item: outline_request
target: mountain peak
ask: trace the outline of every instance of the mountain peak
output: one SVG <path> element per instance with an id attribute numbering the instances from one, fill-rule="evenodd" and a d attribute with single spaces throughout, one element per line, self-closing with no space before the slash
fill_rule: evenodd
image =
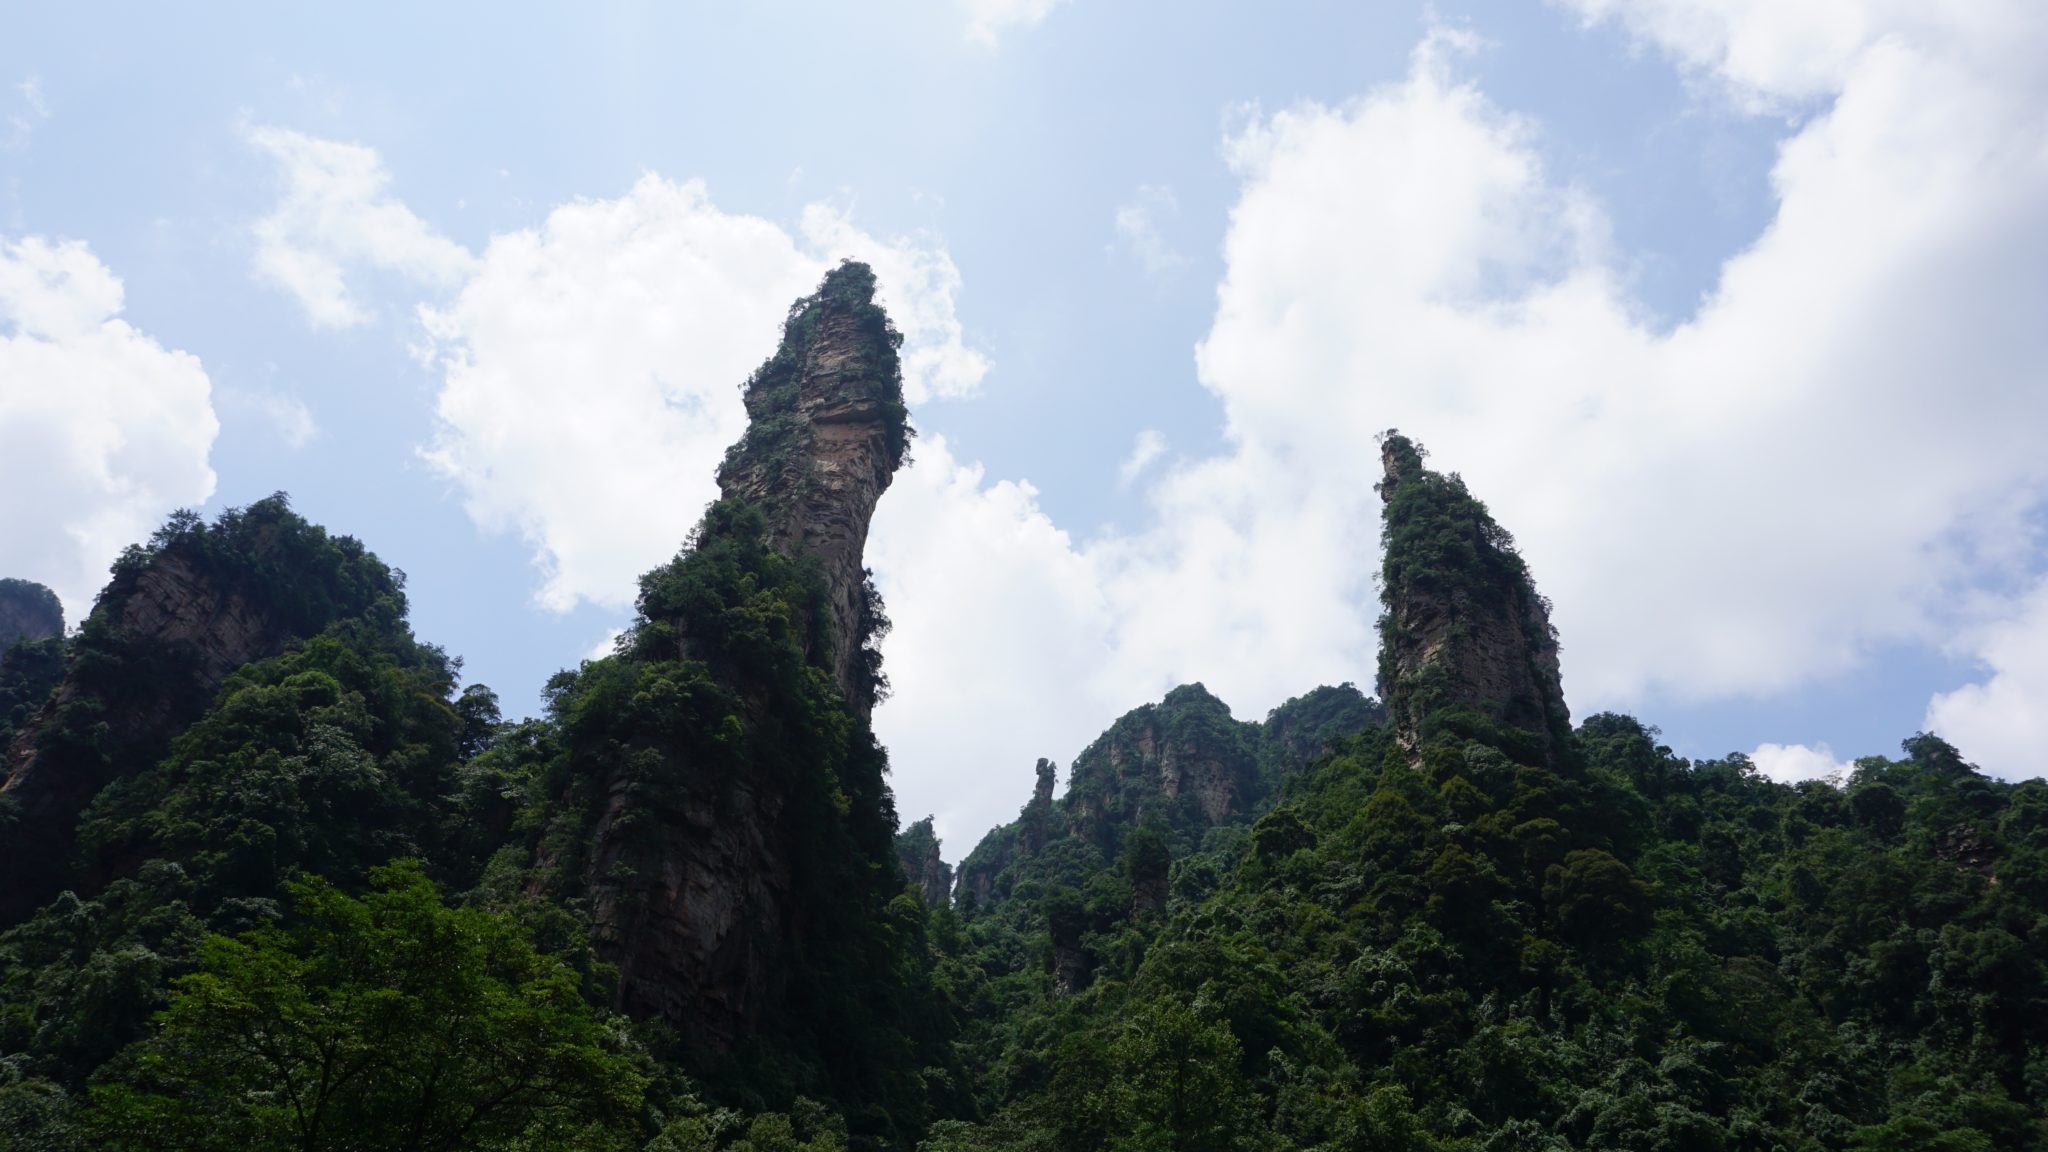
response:
<path id="1" fill-rule="evenodd" d="M 1569 739 L 1570 721 L 1562 691 L 1557 638 L 1549 620 L 1549 604 L 1537 591 L 1512 538 L 1457 476 L 1427 469 L 1425 449 L 1391 429 L 1381 441 L 1384 478 L 1378 486 L 1384 505 L 1380 690 L 1400 741 L 1412 750 L 1436 731 L 1485 729 L 1534 760 L 1552 759 Z"/>
<path id="2" fill-rule="evenodd" d="M 750 420 L 745 434 L 728 452 L 718 474 L 722 496 L 756 505 L 765 513 L 769 545 L 788 557 L 816 559 L 824 573 L 831 612 L 831 668 L 850 705 L 863 717 L 870 715 L 880 687 L 877 666 L 864 645 L 882 623 L 879 604 L 868 585 L 862 556 L 873 510 L 906 456 L 910 436 L 898 352 L 902 338 L 875 299 L 876 279 L 868 265 L 847 260 L 828 273 L 817 292 L 793 303 L 777 351 L 745 383 L 745 402 Z"/>

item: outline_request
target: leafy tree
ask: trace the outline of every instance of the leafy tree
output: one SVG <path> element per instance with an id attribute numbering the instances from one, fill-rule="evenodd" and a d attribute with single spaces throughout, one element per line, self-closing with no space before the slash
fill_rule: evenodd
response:
<path id="1" fill-rule="evenodd" d="M 292 883 L 292 924 L 204 942 L 198 971 L 179 979 L 153 1034 L 110 1069 L 109 1082 L 94 1090 L 91 1122 L 103 1147 L 115 1149 L 402 1149 L 422 1152 L 535 1147 L 625 1148 L 645 1081 L 611 1044 L 603 1020 L 583 1002 L 574 974 L 557 959 L 539 953 L 511 919 L 482 910 L 448 908 L 417 864 L 399 863 L 377 869 L 372 892 L 358 901 L 313 878 Z"/>

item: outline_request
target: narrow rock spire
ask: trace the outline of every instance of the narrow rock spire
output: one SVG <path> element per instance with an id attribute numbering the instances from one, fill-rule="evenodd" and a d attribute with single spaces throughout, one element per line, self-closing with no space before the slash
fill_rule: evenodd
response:
<path id="1" fill-rule="evenodd" d="M 1554 759 L 1570 737 L 1570 717 L 1562 693 L 1557 640 L 1547 609 L 1511 539 L 1456 475 L 1428 470 L 1421 447 L 1393 430 L 1382 441 L 1383 481 L 1377 486 L 1384 504 L 1380 690 L 1400 741 L 1413 750 L 1437 731 L 1489 727 L 1523 749 L 1531 761 Z"/>
<path id="2" fill-rule="evenodd" d="M 866 264 L 848 261 L 827 274 L 817 293 L 794 304 L 779 349 L 746 383 L 745 400 L 751 423 L 742 439 L 728 453 L 718 475 L 722 493 L 760 505 L 768 513 L 770 544 L 788 556 L 813 558 L 823 567 L 833 619 L 827 640 L 833 672 L 852 708 L 864 718 L 870 715 L 880 684 L 864 645 L 885 623 L 867 581 L 862 555 L 873 510 L 904 459 L 910 437 L 897 350 L 902 339 L 875 300 L 876 277 Z"/>

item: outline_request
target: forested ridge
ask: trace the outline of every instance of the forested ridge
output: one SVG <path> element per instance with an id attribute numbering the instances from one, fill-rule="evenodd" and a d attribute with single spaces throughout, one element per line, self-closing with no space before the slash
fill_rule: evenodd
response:
<path id="1" fill-rule="evenodd" d="M 1010 1149 L 1043 1152 L 2031 1149 L 2048 1146 L 2048 781 L 1996 781 L 1926 732 L 1836 781 L 1775 784 L 1741 756 L 1689 762 L 1643 721 L 1607 712 L 1572 721 L 1536 579 L 1477 497 L 1398 432 L 1383 436 L 1383 601 L 1374 698 L 1351 685 L 1316 687 L 1251 721 L 1196 683 L 1132 710 L 1061 770 L 1045 759 L 1018 815 L 949 865 L 929 819 L 901 827 L 867 712 L 885 690 L 878 647 L 888 616 L 858 563 L 869 512 L 910 447 L 894 334 L 865 267 L 848 263 L 792 308 L 781 346 L 747 385 L 752 429 L 725 461 L 724 492 L 674 559 L 642 578 L 636 620 L 611 654 L 553 678 L 544 716 L 509 722 L 454 657 L 412 635 L 402 574 L 272 498 L 206 522 L 184 513 L 122 558 L 90 616 L 65 635 L 46 591 L 0 583 L 24 624 L 0 658 L 0 857 L 10 869 L 0 928 L 0 1149 L 580 1149 L 660 1152 Z"/>

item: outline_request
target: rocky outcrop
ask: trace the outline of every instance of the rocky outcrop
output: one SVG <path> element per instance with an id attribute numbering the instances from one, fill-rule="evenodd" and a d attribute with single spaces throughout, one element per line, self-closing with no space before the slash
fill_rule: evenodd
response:
<path id="1" fill-rule="evenodd" d="M 958 867 L 960 894 L 981 906 L 1005 898 L 1032 861 L 1055 842 L 1072 837 L 1090 845 L 1104 864 L 1116 858 L 1130 832 L 1150 824 L 1166 830 L 1185 848 L 1194 848 L 1209 828 L 1248 823 L 1267 808 L 1282 783 L 1338 740 L 1385 720 L 1382 708 L 1350 684 L 1319 688 L 1277 706 L 1262 723 L 1235 720 L 1228 707 L 1200 684 L 1186 684 L 1120 718 L 1073 761 L 1066 795 L 1053 800 L 1054 766 L 1039 759 L 1034 797 L 1013 823 L 990 831 Z M 1163 880 L 1140 897 L 1151 911 L 1164 908 Z"/>
<path id="2" fill-rule="evenodd" d="M 947 905 L 953 885 L 953 869 L 942 860 L 940 841 L 935 832 L 933 816 L 928 816 L 905 828 L 896 838 L 897 859 L 908 881 L 916 887 L 930 908 Z"/>
<path id="3" fill-rule="evenodd" d="M 160 533 L 152 546 L 125 555 L 77 640 L 67 671 L 48 701 L 6 749 L 0 810 L 10 822 L 0 842 L 0 924 L 17 921 L 78 877 L 69 868 L 77 819 L 100 789 L 116 777 L 146 768 L 164 755 L 173 737 L 199 717 L 228 676 L 246 663 L 272 656 L 342 616 L 361 612 L 377 596 L 398 594 L 390 572 L 351 540 L 330 541 L 324 532 L 295 515 L 281 495 L 223 515 L 211 529 L 187 514 Z"/>
<path id="4" fill-rule="evenodd" d="M 904 457 L 908 436 L 894 328 L 874 301 L 875 277 L 864 264 L 845 263 L 791 309 L 778 350 L 745 384 L 750 426 L 720 468 L 721 500 L 708 512 L 690 551 L 643 581 L 642 614 L 621 666 L 661 686 L 663 705 L 614 713 L 628 729 L 574 742 L 572 755 L 593 763 L 592 776 L 571 787 L 595 789 L 599 810 L 574 848 L 541 847 L 536 874 L 544 884 L 577 852 L 597 952 L 618 969 L 618 1007 L 632 1016 L 666 1018 L 707 1054 L 725 1053 L 785 1008 L 795 967 L 823 968 L 815 952 L 856 931 L 867 891 L 834 894 L 833 885 L 894 878 L 889 856 L 895 818 L 881 775 L 885 761 L 866 724 L 883 684 L 873 642 L 887 626 L 862 561 L 870 516 Z M 952 882 L 934 840 L 910 873 L 930 900 L 944 901 Z M 726 711 L 705 730 L 688 709 L 715 698 Z M 689 590 L 674 602 L 654 602 L 665 579 Z M 747 573 L 735 583 L 717 584 L 732 567 Z M 812 670 L 828 673 L 833 689 L 816 686 Z M 794 566 L 762 558 L 761 543 Z M 786 643 L 803 649 L 793 673 Z"/>
<path id="5" fill-rule="evenodd" d="M 1145 705 L 1121 718 L 1074 761 L 1065 814 L 1068 827 L 1111 853 L 1120 841 L 1122 831 L 1140 823 L 1141 814 L 1150 811 L 1171 824 L 1189 827 L 1218 825 L 1245 811 L 1261 792 L 1256 759 L 1257 726 L 1233 720 L 1227 706 L 1198 683 L 1175 688 L 1157 705 Z"/>
<path id="6" fill-rule="evenodd" d="M 1557 641 L 1546 601 L 1538 594 L 1509 534 L 1496 523 L 1459 477 L 1427 470 L 1420 446 L 1392 431 L 1382 440 L 1383 479 L 1378 487 L 1384 506 L 1380 690 L 1400 742 L 1414 750 L 1437 729 L 1484 724 L 1534 762 L 1555 758 L 1570 741 L 1570 720 L 1562 691 Z"/>
<path id="7" fill-rule="evenodd" d="M 0 578 L 0 654 L 22 641 L 33 642 L 47 639 L 63 634 L 64 623 L 61 603 L 50 589 L 34 582 L 10 578 Z"/>
<path id="8" fill-rule="evenodd" d="M 786 555 L 814 559 L 823 569 L 832 619 L 825 640 L 833 673 L 852 708 L 866 719 L 877 697 L 871 663 L 863 658 L 878 614 L 862 556 L 875 505 L 905 457 L 907 434 L 896 349 L 900 339 L 874 304 L 874 275 L 864 264 L 846 263 L 834 270 L 787 324 L 783 346 L 746 384 L 745 401 L 750 421 L 748 432 L 729 454 L 718 476 L 723 495 L 759 504 L 768 512 L 770 542 Z"/>

